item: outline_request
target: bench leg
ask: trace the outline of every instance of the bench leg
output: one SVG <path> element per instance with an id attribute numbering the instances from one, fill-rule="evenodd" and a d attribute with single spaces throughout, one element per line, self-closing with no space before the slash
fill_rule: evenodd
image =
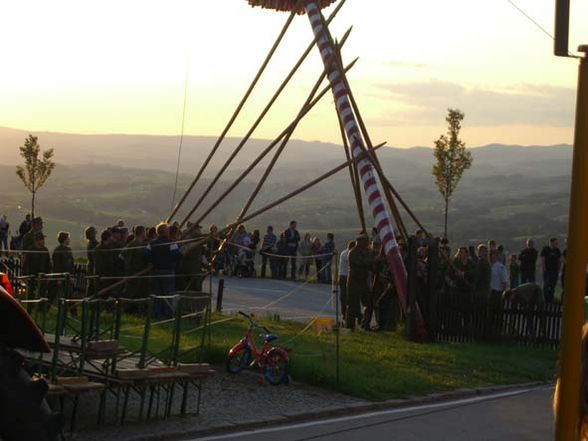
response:
<path id="1" fill-rule="evenodd" d="M 124 389 L 124 393 L 123 406 L 121 413 L 120 421 L 120 425 L 123 425 L 125 421 L 128 404 L 128 400 L 130 393 L 131 387 L 130 385 L 126 385 Z"/>

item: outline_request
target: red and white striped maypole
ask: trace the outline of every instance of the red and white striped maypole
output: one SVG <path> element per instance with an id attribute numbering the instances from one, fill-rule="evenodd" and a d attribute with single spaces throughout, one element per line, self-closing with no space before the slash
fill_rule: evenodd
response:
<path id="1" fill-rule="evenodd" d="M 346 85 L 345 74 L 335 61 L 337 56 L 332 45 L 332 39 L 320 9 L 327 7 L 337 0 L 247 0 L 250 5 L 280 11 L 294 11 L 300 14 L 307 12 L 323 62 L 327 71 L 339 116 L 344 125 L 347 137 L 352 148 L 353 157 L 356 157 L 366 150 L 355 115 L 350 104 L 350 92 Z M 394 233 L 390 217 L 385 207 L 380 191 L 378 182 L 374 174 L 372 165 L 368 159 L 363 159 L 358 162 L 358 167 L 371 211 L 383 243 L 384 251 L 391 270 L 394 282 L 403 310 L 406 310 L 407 296 L 407 272 Z"/>
<path id="2" fill-rule="evenodd" d="M 327 70 L 339 117 L 343 122 L 346 134 L 352 149 L 353 156 L 356 157 L 366 150 L 355 115 L 351 107 L 348 88 L 344 77 L 345 73 L 339 69 L 339 64 L 334 62 L 336 55 L 332 46 L 332 39 L 320 9 L 315 0 L 306 0 L 304 6 L 310 21 L 324 65 Z M 395 286 L 403 309 L 406 309 L 407 287 L 407 272 L 394 233 L 390 217 L 384 204 L 378 182 L 374 173 L 373 167 L 368 159 L 364 159 L 358 162 L 358 168 L 370 208 L 383 244 L 386 257 L 391 269 Z"/>

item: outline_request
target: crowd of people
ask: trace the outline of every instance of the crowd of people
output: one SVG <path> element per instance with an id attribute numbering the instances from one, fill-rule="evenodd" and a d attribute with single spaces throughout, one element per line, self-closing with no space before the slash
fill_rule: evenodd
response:
<path id="1" fill-rule="evenodd" d="M 89 278 L 87 294 L 106 293 L 131 297 L 144 297 L 145 293 L 164 294 L 179 291 L 201 291 L 203 278 L 209 270 L 215 274 L 296 280 L 300 278 L 326 283 L 332 283 L 334 260 L 338 254 L 338 281 L 342 308 L 351 329 L 358 323 L 368 330 L 375 314 L 378 329 L 392 329 L 399 320 L 399 312 L 390 275 L 382 251 L 382 244 L 376 228 L 369 235 L 362 233 L 338 253 L 333 233 L 328 233 L 323 241 L 318 235 L 299 234 L 296 221 L 291 221 L 286 229 L 276 234 L 272 225 L 267 226 L 262 236 L 257 228 L 248 233 L 245 225 L 239 225 L 236 229 L 220 231 L 214 224 L 205 233 L 200 225 L 189 223 L 183 229 L 177 224 L 161 223 L 154 227 L 136 226 L 129 230 L 122 219 L 100 232 L 92 226 L 85 229 L 87 274 L 96 278 Z M 439 271 L 435 283 L 438 290 L 464 297 L 498 299 L 507 288 L 513 289 L 522 284 L 536 284 L 538 262 L 542 273 L 542 286 L 546 303 L 554 302 L 557 284 L 560 280 L 563 293 L 566 251 L 560 250 L 557 238 L 552 238 L 540 252 L 536 249 L 534 240 L 530 239 L 519 253 L 508 254 L 503 246 L 492 240 L 478 246 L 460 247 L 453 256 L 448 241 L 442 239 L 439 249 Z M 74 257 L 70 247 L 71 238 L 69 232 L 60 232 L 57 237 L 57 245 L 51 254 L 46 246 L 42 218 L 27 215 L 10 241 L 11 248 L 22 250 L 22 274 L 74 273 Z M 421 285 L 429 284 L 427 272 L 429 255 L 427 236 L 420 229 L 415 236 L 417 243 L 417 277 Z M 6 247 L 10 227 L 5 215 L 0 220 L 0 246 Z M 407 244 L 400 240 L 399 247 L 403 258 L 407 257 Z"/>

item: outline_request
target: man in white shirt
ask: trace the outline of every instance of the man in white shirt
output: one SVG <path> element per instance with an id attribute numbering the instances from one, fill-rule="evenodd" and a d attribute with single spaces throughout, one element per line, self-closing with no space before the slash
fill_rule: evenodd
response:
<path id="1" fill-rule="evenodd" d="M 507 289 L 508 285 L 508 280 L 507 273 L 505 267 L 499 260 L 498 252 L 494 250 L 490 252 L 491 274 L 491 297 L 494 302 L 500 302 L 501 297 L 503 292 Z"/>
<path id="2" fill-rule="evenodd" d="M 341 316 L 345 318 L 347 303 L 347 281 L 349 270 L 349 265 L 348 256 L 349 252 L 355 245 L 355 241 L 349 241 L 347 248 L 340 253 L 338 271 L 340 296 L 341 312 Z"/>

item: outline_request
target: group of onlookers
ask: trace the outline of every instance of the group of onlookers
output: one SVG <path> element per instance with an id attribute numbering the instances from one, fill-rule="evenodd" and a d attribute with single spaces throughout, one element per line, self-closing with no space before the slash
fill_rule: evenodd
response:
<path id="1" fill-rule="evenodd" d="M 314 267 L 314 275 L 318 281 L 330 283 L 332 276 L 332 262 L 335 251 L 334 234 L 328 233 L 324 242 L 317 236 L 306 233 L 302 237 L 298 230 L 296 221 L 291 221 L 286 229 L 275 235 L 273 226 L 268 226 L 262 239 L 258 229 L 248 234 L 244 225 L 240 225 L 231 240 L 233 247 L 229 247 L 224 262 L 223 269 L 227 272 L 227 264 L 230 268 L 235 258 L 239 265 L 245 260 L 254 265 L 256 253 L 258 249 L 261 258 L 260 269 L 260 275 L 263 279 L 269 275 L 273 278 L 278 279 L 290 278 L 295 281 L 299 275 L 308 280 L 311 275 L 311 268 Z"/>
<path id="2" fill-rule="evenodd" d="M 517 254 L 508 255 L 503 246 L 496 246 L 495 241 L 490 241 L 486 244 L 480 244 L 476 247 L 460 247 L 453 258 L 453 269 L 447 268 L 448 284 L 462 290 L 474 292 L 483 292 L 488 281 L 490 284 L 490 292 L 497 295 L 508 288 L 514 289 L 523 284 L 539 284 L 536 268 L 540 267 L 544 297 L 547 303 L 554 302 L 557 284 L 561 280 L 561 292 L 560 301 L 563 297 L 565 286 L 564 282 L 566 249 L 562 252 L 559 247 L 559 242 L 557 238 L 551 238 L 540 252 L 536 249 L 534 239 L 528 239 L 524 248 Z M 450 252 L 448 245 L 443 245 L 440 250 L 448 257 Z"/>

